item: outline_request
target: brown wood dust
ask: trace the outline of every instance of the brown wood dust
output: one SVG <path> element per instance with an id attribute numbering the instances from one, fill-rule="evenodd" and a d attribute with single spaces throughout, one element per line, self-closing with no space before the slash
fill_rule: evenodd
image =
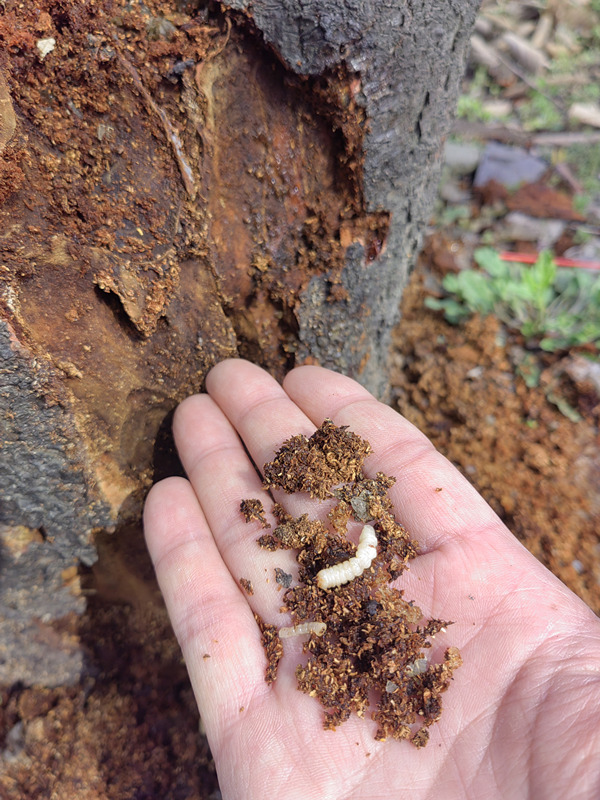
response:
<path id="1" fill-rule="evenodd" d="M 418 553 L 417 545 L 396 518 L 387 492 L 396 479 L 378 472 L 374 479 L 365 477 L 362 470 L 365 459 L 372 452 L 369 443 L 344 427 L 337 427 L 327 419 L 310 438 L 300 435 L 289 438 L 263 470 L 265 488 L 281 488 L 288 493 L 305 492 L 312 497 L 337 501 L 328 515 L 329 526 L 305 514 L 293 518 L 276 502 L 272 509 L 279 525 L 259 538 L 260 546 L 269 550 L 294 549 L 299 566 L 299 582 L 285 590 L 283 610 L 290 613 L 293 626 L 309 621 L 327 623 L 324 636 L 310 635 L 304 646 L 308 661 L 296 669 L 298 689 L 318 699 L 325 709 L 324 728 L 333 730 L 353 714 L 363 717 L 369 707 L 369 695 L 374 692 L 377 698 L 376 707 L 371 713 L 378 726 L 375 739 L 408 739 L 418 748 L 428 743 L 428 727 L 439 720 L 442 712 L 442 693 L 447 689 L 454 671 L 463 663 L 457 647 L 448 648 L 439 664 L 427 659 L 434 635 L 451 623 L 437 619 L 424 620 L 420 608 L 403 598 L 403 591 L 390 585 Z M 349 583 L 325 591 L 318 588 L 315 578 L 320 570 L 354 557 L 357 548 L 345 535 L 351 521 L 373 524 L 378 538 L 378 554 L 370 567 Z M 273 683 L 283 651 L 276 628 L 258 619 L 267 658 L 266 680 Z M 243 512 L 249 501 L 242 501 Z"/>

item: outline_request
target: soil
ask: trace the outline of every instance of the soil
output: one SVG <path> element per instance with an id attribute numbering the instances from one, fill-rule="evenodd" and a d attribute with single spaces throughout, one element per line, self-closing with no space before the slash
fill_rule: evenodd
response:
<path id="1" fill-rule="evenodd" d="M 87 675 L 77 687 L 56 689 L 5 687 L 1 692 L 0 727 L 3 755 L 0 767 L 0 798 L 10 800 L 113 800 L 163 798 L 175 800 L 219 797 L 214 767 L 205 738 L 199 731 L 199 718 L 180 650 L 172 632 L 139 527 L 130 527 L 118 541 L 108 536 L 100 542 L 101 556 L 95 568 L 81 578 L 89 600 L 86 614 L 72 625 L 87 649 Z"/>
<path id="2" fill-rule="evenodd" d="M 455 328 L 437 314 L 423 309 L 424 285 L 432 265 L 430 246 L 403 299 L 403 320 L 395 331 L 392 380 L 396 408 L 419 427 L 477 488 L 512 531 L 538 559 L 596 611 L 600 614 L 600 538 L 597 524 L 600 516 L 600 458 L 598 425 L 600 410 L 599 395 L 586 383 L 575 385 L 567 375 L 571 355 L 526 353 L 518 335 L 507 332 L 494 317 L 477 317 Z M 524 357 L 539 358 L 541 371 L 538 386 L 529 388 L 519 370 L 525 373 Z M 567 418 L 550 399 L 579 414 L 579 420 Z"/>

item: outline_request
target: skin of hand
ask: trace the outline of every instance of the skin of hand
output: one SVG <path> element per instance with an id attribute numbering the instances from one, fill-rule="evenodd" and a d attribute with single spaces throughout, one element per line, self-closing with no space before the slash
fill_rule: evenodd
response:
<path id="1" fill-rule="evenodd" d="M 225 800 L 244 800 L 269 797 L 304 800 L 399 798 L 449 800 L 600 798 L 600 622 L 594 613 L 519 543 L 470 484 L 414 426 L 351 379 L 317 366 L 297 367 L 286 376 L 283 387 L 259 367 L 242 360 L 228 360 L 213 368 L 206 379 L 207 393 L 186 398 L 175 413 L 174 436 L 188 479 L 169 478 L 153 486 L 146 501 L 144 520 L 146 540 L 175 632 L 181 645 Z M 253 611 L 271 624 L 289 625 L 273 575 L 276 566 L 296 575 L 293 551 L 268 552 L 258 547 L 259 522 L 246 523 L 239 509 L 241 499 L 259 497 L 269 510 L 269 498 L 251 461 L 261 467 L 292 434 L 311 434 L 327 416 L 369 440 L 374 451 L 364 463 L 367 477 L 380 470 L 398 479 L 390 491 L 397 518 L 420 544 L 421 553 L 395 584 L 420 606 L 425 616 L 456 621 L 435 640 L 438 655 L 449 645 L 459 646 L 464 662 L 445 695 L 442 719 L 430 728 L 430 744 L 418 751 L 407 741 L 374 741 L 375 722 L 353 717 L 335 731 L 323 730 L 323 710 L 317 700 L 296 690 L 295 667 L 302 659 L 302 639 L 286 640 L 276 683 L 267 686 L 264 679 L 266 661 Z M 272 493 L 291 514 L 324 515 L 323 505 L 305 496 Z M 251 579 L 255 593 L 249 597 L 240 587 L 239 578 Z"/>

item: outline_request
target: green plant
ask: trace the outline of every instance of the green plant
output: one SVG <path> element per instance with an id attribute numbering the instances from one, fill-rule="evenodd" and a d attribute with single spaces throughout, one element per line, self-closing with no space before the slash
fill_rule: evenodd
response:
<path id="1" fill-rule="evenodd" d="M 471 122 L 491 122 L 492 116 L 485 108 L 481 99 L 466 94 L 459 97 L 457 103 L 457 115 L 459 119 L 464 119 Z"/>
<path id="2" fill-rule="evenodd" d="M 575 144 L 566 149 L 564 160 L 574 169 L 576 176 L 583 186 L 584 193 L 591 195 L 597 194 L 600 189 L 600 144 L 597 143 L 593 144 Z"/>
<path id="3" fill-rule="evenodd" d="M 550 98 L 537 91 L 534 90 L 529 93 L 528 101 L 523 103 L 519 108 L 519 115 L 525 129 L 529 131 L 544 130 L 561 130 L 564 126 L 563 116 Z"/>
<path id="4" fill-rule="evenodd" d="M 547 351 L 566 350 L 575 345 L 594 343 L 600 350 L 600 276 L 581 270 L 558 268 L 550 253 L 542 252 L 534 265 L 504 262 L 493 248 L 479 248 L 473 256 L 480 269 L 470 269 L 445 276 L 442 286 L 449 295 L 441 299 L 429 297 L 424 300 L 429 309 L 443 310 L 447 321 L 457 325 L 475 312 L 485 315 L 494 314 L 510 328 L 519 330 L 529 344 L 535 344 Z"/>

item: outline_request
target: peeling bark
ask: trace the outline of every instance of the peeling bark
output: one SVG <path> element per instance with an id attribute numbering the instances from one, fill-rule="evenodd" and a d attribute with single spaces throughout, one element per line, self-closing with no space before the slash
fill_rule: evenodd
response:
<path id="1" fill-rule="evenodd" d="M 224 357 L 242 355 L 260 363 L 279 378 L 296 363 L 320 363 L 352 375 L 380 396 L 385 396 L 387 352 L 402 290 L 416 255 L 435 192 L 443 142 L 450 123 L 477 3 L 442 0 L 326 3 L 322 0 L 230 0 L 224 12 L 180 2 L 178 13 L 164 0 L 133 8 L 114 0 L 86 4 L 64 2 L 41 12 L 7 0 L 0 24 L 0 364 L 2 443 L 0 450 L 0 606 L 12 609 L 0 618 L 0 682 L 66 682 L 78 674 L 82 661 L 68 621 L 84 605 L 71 569 L 95 561 L 94 532 L 114 529 L 139 514 L 144 488 L 167 468 L 159 434 L 177 401 L 201 388 L 207 369 Z M 44 55 L 36 42 L 54 37 L 55 47 Z M 37 608 L 45 594 L 53 598 L 46 611 Z"/>

